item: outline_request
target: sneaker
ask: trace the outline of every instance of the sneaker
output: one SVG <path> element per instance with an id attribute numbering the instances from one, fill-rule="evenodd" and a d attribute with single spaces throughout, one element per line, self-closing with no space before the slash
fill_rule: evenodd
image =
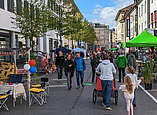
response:
<path id="1" fill-rule="evenodd" d="M 106 106 L 102 101 L 102 105 L 105 109 L 106 107 Z"/>
<path id="2" fill-rule="evenodd" d="M 106 107 L 106 110 L 112 111 L 112 108 L 110 107 Z"/>
<path id="3" fill-rule="evenodd" d="M 84 84 L 82 84 L 83 89 L 84 88 Z"/>
<path id="4" fill-rule="evenodd" d="M 77 86 L 76 89 L 79 89 L 80 87 L 81 86 Z"/>
<path id="5" fill-rule="evenodd" d="M 136 108 L 136 104 L 133 104 L 133 107 Z"/>

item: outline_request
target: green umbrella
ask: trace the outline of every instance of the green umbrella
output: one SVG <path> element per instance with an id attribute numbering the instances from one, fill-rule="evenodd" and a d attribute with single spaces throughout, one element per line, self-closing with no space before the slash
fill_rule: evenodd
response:
<path id="1" fill-rule="evenodd" d="M 118 48 L 112 48 L 109 50 L 114 51 L 118 50 Z"/>

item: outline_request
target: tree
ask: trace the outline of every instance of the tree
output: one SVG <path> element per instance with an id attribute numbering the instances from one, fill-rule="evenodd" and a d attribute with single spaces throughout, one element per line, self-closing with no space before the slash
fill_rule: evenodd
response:
<path id="1" fill-rule="evenodd" d="M 87 43 L 94 43 L 94 42 L 96 39 L 96 35 L 94 29 L 89 25 L 88 21 L 84 20 L 83 24 L 83 28 L 81 32 L 82 33 L 81 40 L 86 42 Z"/>
<path id="2" fill-rule="evenodd" d="M 54 28 L 53 26 L 55 22 L 52 21 L 55 20 L 56 20 L 51 9 L 49 5 L 45 5 L 44 2 L 44 0 L 39 0 L 31 1 L 30 3 L 26 0 L 24 0 L 23 4 L 21 1 L 21 10 L 17 10 L 17 12 L 15 12 L 16 18 L 12 18 L 14 19 L 13 23 L 20 29 L 20 33 L 22 34 L 24 38 L 29 38 L 30 40 L 31 46 L 33 51 L 34 43 L 33 38 L 37 38 L 38 39 L 39 37 L 43 37 L 46 32 L 53 29 Z M 15 8 L 18 9 L 20 8 Z"/>

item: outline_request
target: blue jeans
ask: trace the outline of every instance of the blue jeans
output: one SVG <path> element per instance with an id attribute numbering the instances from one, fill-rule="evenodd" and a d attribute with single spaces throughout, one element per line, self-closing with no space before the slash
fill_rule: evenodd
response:
<path id="1" fill-rule="evenodd" d="M 133 104 L 137 105 L 136 104 L 136 88 L 134 91 L 134 95 Z"/>
<path id="2" fill-rule="evenodd" d="M 112 93 L 112 80 L 101 80 L 102 89 L 103 97 L 103 102 L 105 106 L 106 104 L 106 107 L 110 107 L 110 100 Z"/>
<path id="3" fill-rule="evenodd" d="M 84 76 L 84 71 L 76 71 L 77 84 L 79 87 L 80 85 L 79 77 L 81 77 L 81 84 L 83 84 Z"/>
<path id="4" fill-rule="evenodd" d="M 63 66 L 57 66 L 58 78 L 58 79 L 62 79 L 63 71 Z"/>

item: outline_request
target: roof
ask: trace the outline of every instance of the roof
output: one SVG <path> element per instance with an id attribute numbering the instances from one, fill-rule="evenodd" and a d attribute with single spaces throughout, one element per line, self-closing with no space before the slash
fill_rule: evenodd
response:
<path id="1" fill-rule="evenodd" d="M 119 10 L 116 16 L 115 20 L 117 20 L 121 13 L 125 14 L 125 13 L 129 12 L 132 8 L 136 6 L 136 4 L 132 4 L 128 6 L 123 8 L 124 9 Z"/>
<path id="2" fill-rule="evenodd" d="M 134 4 L 126 13 L 125 11 L 124 18 L 124 19 L 128 17 L 126 16 L 129 16 L 134 9 L 135 7 L 136 9 L 136 4 Z"/>

